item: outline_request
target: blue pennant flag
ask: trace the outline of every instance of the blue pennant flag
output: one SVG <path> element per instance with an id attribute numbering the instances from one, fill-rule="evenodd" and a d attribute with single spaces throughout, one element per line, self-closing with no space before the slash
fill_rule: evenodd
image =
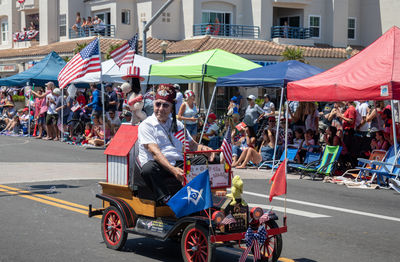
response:
<path id="1" fill-rule="evenodd" d="M 212 200 L 211 189 L 209 179 L 209 174 L 208 170 L 206 170 L 198 175 L 179 191 L 169 200 L 167 204 L 173 211 L 177 217 L 181 217 L 212 207 Z"/>

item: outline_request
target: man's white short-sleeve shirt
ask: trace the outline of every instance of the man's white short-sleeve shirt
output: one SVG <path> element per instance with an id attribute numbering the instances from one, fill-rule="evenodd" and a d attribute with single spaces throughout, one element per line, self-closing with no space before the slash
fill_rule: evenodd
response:
<path id="1" fill-rule="evenodd" d="M 176 161 L 183 160 L 183 151 L 182 153 L 183 146 L 182 142 L 177 139 L 174 134 L 171 130 L 172 119 L 170 117 L 165 124 L 160 123 L 157 119 L 154 114 L 144 120 L 139 126 L 138 136 L 139 148 L 139 160 L 142 167 L 145 164 L 149 161 L 154 159 L 152 155 L 149 151 L 145 149 L 144 145 L 149 144 L 157 144 L 160 149 L 161 153 L 165 156 L 171 165 L 175 165 Z M 184 128 L 184 125 L 179 121 L 177 121 L 178 131 Z M 186 132 L 188 141 L 192 140 L 190 133 Z"/>

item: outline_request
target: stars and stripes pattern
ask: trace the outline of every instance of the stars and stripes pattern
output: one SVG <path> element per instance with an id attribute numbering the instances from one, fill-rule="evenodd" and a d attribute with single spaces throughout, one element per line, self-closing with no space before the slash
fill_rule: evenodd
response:
<path id="1" fill-rule="evenodd" d="M 231 133 L 231 127 L 229 126 L 224 138 L 223 141 L 221 148 L 224 158 L 227 164 L 230 166 L 232 165 L 232 152 Z"/>
<path id="2" fill-rule="evenodd" d="M 233 216 L 231 215 L 233 214 L 230 214 L 224 218 L 221 222 L 222 225 L 229 225 L 233 223 L 236 223 L 237 222 Z"/>
<path id="3" fill-rule="evenodd" d="M 189 141 L 188 143 L 187 138 L 185 141 L 185 136 L 184 129 L 180 129 L 182 130 L 176 132 L 174 135 L 180 142 L 185 145 L 185 150 L 188 151 L 189 151 Z"/>
<path id="4" fill-rule="evenodd" d="M 99 40 L 100 39 L 96 38 L 70 60 L 64 67 L 58 75 L 58 79 L 60 88 L 64 88 L 75 79 L 80 78 L 84 76 L 88 73 L 96 72 L 101 71 L 100 54 L 99 44 Z"/>
<path id="5" fill-rule="evenodd" d="M 261 248 L 264 244 L 267 238 L 267 232 L 264 226 L 260 226 L 257 232 L 255 233 L 254 234 L 253 230 L 249 227 L 245 235 L 246 249 L 239 259 L 239 262 L 245 262 L 249 253 L 252 251 L 254 256 L 252 260 L 257 261 L 262 258 L 261 257 L 260 246 Z"/>
<path id="6" fill-rule="evenodd" d="M 133 38 L 132 38 L 125 43 L 125 44 L 111 52 L 110 54 L 117 66 L 120 67 L 124 64 L 132 64 L 134 61 L 134 57 L 137 52 L 138 46 L 138 34 L 136 33 Z"/>

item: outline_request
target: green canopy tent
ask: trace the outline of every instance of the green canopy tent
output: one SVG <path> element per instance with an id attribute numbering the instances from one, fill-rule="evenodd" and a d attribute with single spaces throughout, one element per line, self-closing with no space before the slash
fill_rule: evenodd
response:
<path id="1" fill-rule="evenodd" d="M 152 65 L 150 71 L 150 77 L 153 76 L 173 78 L 195 80 L 201 81 L 201 91 L 202 99 L 200 99 L 200 109 L 201 105 L 201 100 L 204 100 L 204 82 L 216 82 L 218 77 L 226 76 L 260 67 L 261 66 L 244 58 L 220 49 L 211 50 L 200 52 L 177 58 L 161 63 Z M 216 90 L 215 86 L 213 92 L 207 112 L 205 121 L 207 121 L 210 111 L 212 102 L 214 98 Z M 204 131 L 204 124 L 200 142 Z"/>

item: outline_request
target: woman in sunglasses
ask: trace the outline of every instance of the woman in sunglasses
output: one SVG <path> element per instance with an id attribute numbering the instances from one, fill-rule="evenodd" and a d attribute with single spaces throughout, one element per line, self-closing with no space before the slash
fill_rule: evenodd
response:
<path id="1" fill-rule="evenodd" d="M 184 126 L 181 122 L 176 120 L 175 100 L 176 94 L 173 85 L 162 84 L 158 86 L 154 103 L 154 113 L 143 121 L 139 126 L 138 136 L 139 146 L 139 159 L 142 170 L 141 174 L 148 185 L 155 195 L 155 200 L 160 203 L 164 203 L 168 202 L 169 198 L 180 189 L 185 180 L 183 168 L 183 144 L 182 140 L 178 139 L 179 134 L 183 134 Z M 193 140 L 188 131 L 185 136 L 189 144 L 190 151 L 199 151 L 212 150 L 204 145 L 200 145 Z M 203 155 L 193 158 L 192 163 L 198 164 L 207 163 Z M 213 162 L 215 157 L 214 153 L 210 153 L 208 157 L 209 162 Z"/>

